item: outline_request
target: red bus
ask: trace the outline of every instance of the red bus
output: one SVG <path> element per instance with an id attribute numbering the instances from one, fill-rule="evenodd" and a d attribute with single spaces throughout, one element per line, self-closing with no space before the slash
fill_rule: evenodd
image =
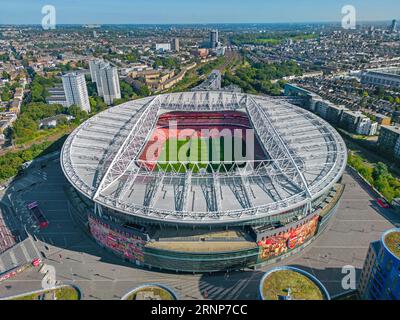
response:
<path id="1" fill-rule="evenodd" d="M 31 212 L 38 223 L 41 230 L 47 227 L 49 223 L 45 216 L 44 215 L 37 202 L 36 200 L 35 202 L 29 203 L 27 206 L 27 207 Z"/>

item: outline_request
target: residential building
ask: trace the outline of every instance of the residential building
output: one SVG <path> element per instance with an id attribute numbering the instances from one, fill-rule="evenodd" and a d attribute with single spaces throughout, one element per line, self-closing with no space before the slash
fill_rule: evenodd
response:
<path id="1" fill-rule="evenodd" d="M 121 97 L 120 86 L 118 72 L 117 68 L 102 60 L 91 60 L 89 64 L 92 82 L 96 83 L 97 91 L 99 96 L 104 98 L 104 100 L 107 105 L 111 105 L 115 99 L 120 99 Z"/>
<path id="2" fill-rule="evenodd" d="M 209 54 L 209 50 L 205 48 L 200 48 L 196 50 L 194 50 L 190 53 L 195 56 L 200 58 L 201 59 L 206 59 Z"/>
<path id="3" fill-rule="evenodd" d="M 68 107 L 68 103 L 66 99 L 65 93 L 63 87 L 58 85 L 54 87 L 49 89 L 48 88 L 49 95 L 50 96 L 46 97 L 46 102 L 49 104 L 59 104 L 65 107 Z"/>
<path id="4" fill-rule="evenodd" d="M 172 42 L 172 51 L 179 52 L 180 50 L 180 45 L 179 38 L 174 38 Z"/>
<path id="5" fill-rule="evenodd" d="M 400 139 L 399 141 L 400 133 L 400 128 L 396 126 L 386 126 L 382 125 L 380 129 L 380 132 L 378 140 L 378 145 L 380 149 L 395 156 L 396 157 L 400 157 Z"/>
<path id="6" fill-rule="evenodd" d="M 117 68 L 109 65 L 105 65 L 100 68 L 100 80 L 97 84 L 101 83 L 102 90 L 102 96 L 104 100 L 107 105 L 111 105 L 115 99 L 120 99 L 121 95 L 119 79 Z"/>
<path id="7" fill-rule="evenodd" d="M 334 125 L 338 125 L 340 122 L 342 115 L 344 111 L 348 110 L 348 109 L 341 105 L 338 106 L 332 103 L 329 103 L 327 112 L 326 113 L 326 117 L 325 119 L 330 123 Z"/>
<path id="8" fill-rule="evenodd" d="M 169 43 L 156 43 L 156 51 L 171 51 L 171 44 Z"/>
<path id="9" fill-rule="evenodd" d="M 380 114 L 376 114 L 375 117 L 379 125 L 391 125 L 391 118 L 387 116 Z"/>
<path id="10" fill-rule="evenodd" d="M 73 72 L 62 76 L 62 81 L 67 103 L 68 107 L 72 105 L 76 105 L 86 112 L 90 112 L 90 105 L 89 100 L 85 78 L 84 74 L 80 73 Z"/>
<path id="11" fill-rule="evenodd" d="M 47 127 L 47 128 L 51 128 L 56 127 L 59 122 L 62 121 L 66 121 L 68 122 L 74 119 L 74 117 L 70 115 L 59 114 L 59 115 L 54 116 L 46 118 L 40 120 L 39 125 L 40 128 Z"/>
<path id="12" fill-rule="evenodd" d="M 218 30 L 211 30 L 210 33 L 210 48 L 212 49 L 216 49 L 218 47 L 219 41 L 219 37 Z"/>
<path id="13" fill-rule="evenodd" d="M 345 110 L 342 114 L 342 116 L 340 122 L 340 127 L 350 132 L 355 132 L 357 127 L 357 124 L 360 118 L 363 116 L 361 112 L 354 112 L 349 110 Z"/>
<path id="14" fill-rule="evenodd" d="M 378 128 L 378 124 L 377 122 L 373 122 L 372 120 L 365 116 L 361 116 L 357 124 L 356 131 L 356 133 L 362 135 L 366 135 L 371 136 L 376 134 Z"/>

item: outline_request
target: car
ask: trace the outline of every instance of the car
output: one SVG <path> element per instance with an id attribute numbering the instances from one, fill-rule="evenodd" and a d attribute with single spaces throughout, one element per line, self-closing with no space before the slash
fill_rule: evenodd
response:
<path id="1" fill-rule="evenodd" d="M 385 199 L 379 198 L 378 197 L 377 202 L 380 207 L 387 209 L 385 208 L 390 208 L 390 206 Z"/>

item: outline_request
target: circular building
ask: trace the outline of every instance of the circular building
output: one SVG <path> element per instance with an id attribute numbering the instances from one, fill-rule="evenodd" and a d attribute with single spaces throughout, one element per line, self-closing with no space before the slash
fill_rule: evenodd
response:
<path id="1" fill-rule="evenodd" d="M 364 264 L 360 277 L 358 292 L 363 299 L 372 300 L 400 300 L 400 243 L 400 228 L 394 228 L 384 232 L 380 240 L 371 243 Z"/>
<path id="2" fill-rule="evenodd" d="M 178 300 L 176 293 L 168 287 L 160 284 L 145 284 L 134 289 L 123 296 L 121 300 Z"/>
<path id="3" fill-rule="evenodd" d="M 317 278 L 305 271 L 294 267 L 286 266 L 275 268 L 267 272 L 260 281 L 259 290 L 259 295 L 262 300 L 330 300 L 330 296 L 327 290 Z"/>
<path id="4" fill-rule="evenodd" d="M 340 182 L 346 165 L 347 153 L 345 145 L 339 134 L 325 121 L 293 104 L 292 100 L 218 91 L 198 91 L 158 95 L 128 102 L 109 109 L 87 120 L 69 136 L 63 147 L 61 158 L 63 172 L 71 184 L 71 197 L 74 206 L 81 211 L 97 243 L 137 264 L 177 271 L 204 272 L 241 268 L 262 264 L 282 255 L 292 254 L 306 245 L 325 227 L 326 223 L 335 211 L 343 190 Z"/>

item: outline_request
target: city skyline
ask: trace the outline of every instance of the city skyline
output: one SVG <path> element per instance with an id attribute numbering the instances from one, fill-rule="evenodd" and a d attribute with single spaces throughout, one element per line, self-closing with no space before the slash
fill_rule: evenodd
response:
<path id="1" fill-rule="evenodd" d="M 252 0 L 246 3 L 236 0 L 221 0 L 216 3 L 210 0 L 200 1 L 187 1 L 179 0 L 167 1 L 155 0 L 151 2 L 118 0 L 114 1 L 112 7 L 103 0 L 96 1 L 88 0 L 83 3 L 75 0 L 64 3 L 59 0 L 53 0 L 51 4 L 36 0 L 30 1 L 15 1 L 11 3 L 7 1 L 0 0 L 3 13 L 0 24 L 40 24 L 43 17 L 41 10 L 44 5 L 52 5 L 56 8 L 57 18 L 57 24 L 202 24 L 225 23 L 291 23 L 324 22 L 339 22 L 343 16 L 341 12 L 342 7 L 349 4 L 357 8 L 357 21 L 386 21 L 399 18 L 392 13 L 400 11 L 400 2 L 392 0 L 376 1 L 375 0 L 367 1 L 355 0 L 351 2 L 340 0 L 334 0 L 317 3 L 311 0 L 300 1 L 287 0 L 282 7 L 282 3 L 269 0 Z M 22 4 L 25 10 L 20 10 Z"/>

